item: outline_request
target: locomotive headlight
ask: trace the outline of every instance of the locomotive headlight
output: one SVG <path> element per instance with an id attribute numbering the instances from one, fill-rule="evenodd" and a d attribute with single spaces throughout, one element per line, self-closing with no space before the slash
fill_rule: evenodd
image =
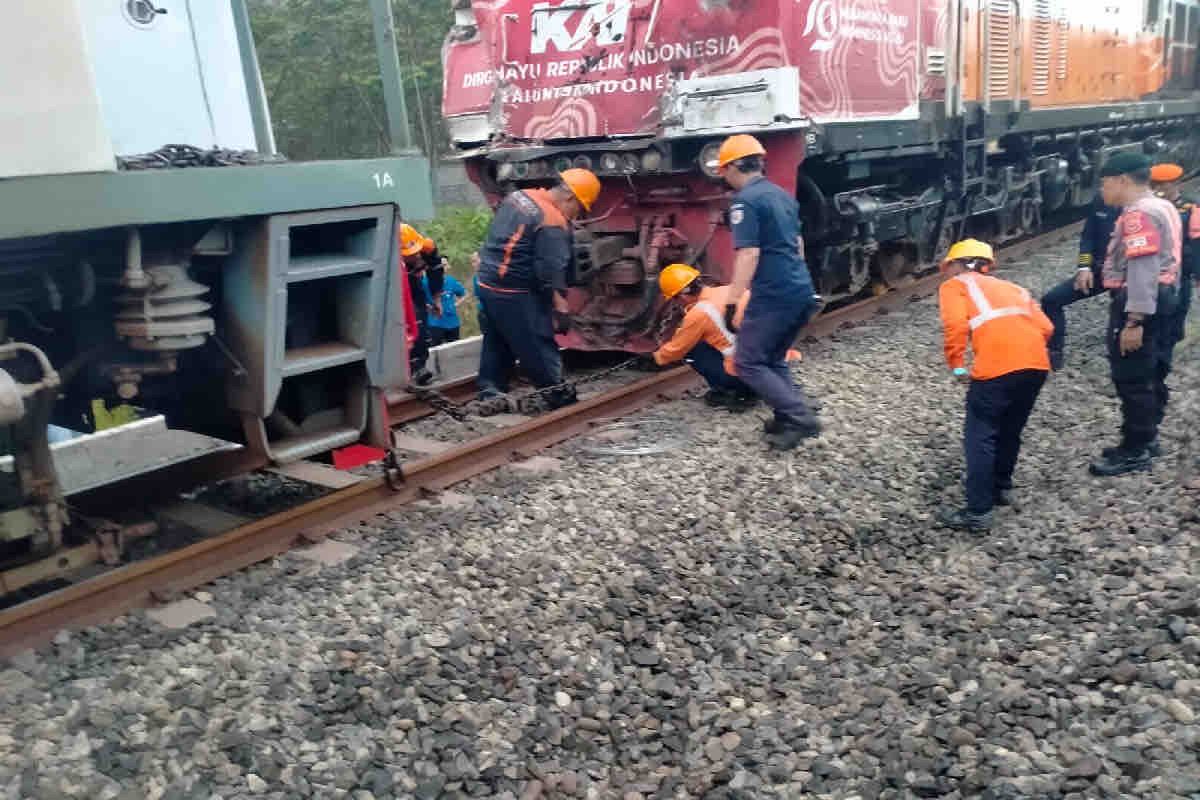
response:
<path id="1" fill-rule="evenodd" d="M 601 170 L 607 172 L 616 172 L 619 170 L 621 163 L 619 156 L 615 153 L 604 153 L 601 157 L 599 162 Z"/>
<path id="2" fill-rule="evenodd" d="M 713 141 L 706 145 L 700 152 L 698 158 L 699 167 L 704 174 L 711 178 L 717 178 L 719 174 L 719 169 L 715 166 L 710 167 L 709 164 L 717 161 L 721 143 L 718 141 Z"/>
<path id="3" fill-rule="evenodd" d="M 553 168 L 556 173 L 560 173 L 571 168 L 571 159 L 565 156 L 563 156 L 555 159 L 553 163 Z"/>
<path id="4" fill-rule="evenodd" d="M 528 174 L 530 178 L 535 179 L 543 177 L 546 175 L 548 167 L 547 163 L 543 161 L 532 161 L 527 163 L 529 164 L 529 170 Z"/>
<path id="5" fill-rule="evenodd" d="M 642 169 L 648 172 L 656 172 L 661 168 L 663 159 L 661 152 L 654 149 L 649 149 L 642 155 L 641 162 Z"/>
<path id="6" fill-rule="evenodd" d="M 626 174 L 632 175 L 637 173 L 639 166 L 639 161 L 636 155 L 630 154 L 624 154 L 621 158 L 621 171 Z"/>
<path id="7" fill-rule="evenodd" d="M 593 165 L 591 157 L 586 155 L 579 155 L 574 158 L 572 163 L 573 167 L 583 169 L 591 170 Z"/>
<path id="8" fill-rule="evenodd" d="M 512 165 L 514 177 L 519 180 L 527 178 L 529 176 L 530 166 L 528 162 L 519 162 Z"/>
<path id="9" fill-rule="evenodd" d="M 514 171 L 513 164 L 508 163 L 504 163 L 499 165 L 496 172 L 496 178 L 500 181 L 512 180 Z"/>

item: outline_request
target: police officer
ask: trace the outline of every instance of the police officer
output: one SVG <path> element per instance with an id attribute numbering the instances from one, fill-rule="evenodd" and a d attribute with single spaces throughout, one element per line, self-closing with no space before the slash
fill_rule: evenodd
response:
<path id="1" fill-rule="evenodd" d="M 1164 371 L 1164 378 L 1171 372 L 1175 345 L 1185 337 L 1186 319 L 1190 308 L 1193 291 L 1193 282 L 1200 278 L 1197 260 L 1200 256 L 1200 214 L 1194 213 L 1196 203 L 1193 198 L 1183 195 L 1180 184 L 1184 171 L 1180 165 L 1169 163 L 1154 165 L 1151 170 L 1151 187 L 1155 194 L 1172 203 L 1180 213 L 1183 238 L 1181 256 L 1180 280 L 1175 313 L 1172 322 L 1167 326 L 1164 357 L 1160 366 Z"/>
<path id="2" fill-rule="evenodd" d="M 1049 343 L 1049 353 L 1051 368 L 1056 371 L 1063 367 L 1066 326 L 1065 308 L 1081 300 L 1096 296 L 1104 291 L 1101 278 L 1101 271 L 1110 238 L 1120 209 L 1105 204 L 1101 196 L 1097 194 L 1084 225 L 1080 240 L 1076 274 L 1048 291 L 1041 299 L 1042 309 L 1055 327 Z"/>
<path id="3" fill-rule="evenodd" d="M 819 435 L 820 426 L 802 389 L 794 381 L 785 358 L 790 346 L 818 307 L 812 283 L 802 252 L 797 203 L 790 195 L 764 177 L 765 149 L 756 138 L 743 134 L 730 137 L 721 144 L 716 161 L 710 164 L 735 191 L 729 217 L 736 253 L 733 278 L 726 297 L 725 317 L 728 328 L 738 334 L 734 362 L 737 376 L 774 410 L 774 419 L 766 424 L 766 440 L 773 449 L 787 450 L 796 447 L 802 439 Z M 748 286 L 753 291 L 740 327 L 733 327 L 737 306 Z"/>
<path id="4" fill-rule="evenodd" d="M 546 388 L 562 384 L 561 358 L 555 339 L 555 311 L 565 312 L 566 271 L 571 259 L 570 220 L 591 209 L 601 190 L 599 179 L 587 169 L 569 169 L 560 174 L 560 182 L 552 188 L 513 191 L 501 204 L 489 228 L 480 255 L 478 295 L 485 313 L 478 380 L 481 399 L 508 392 L 509 373 L 517 361 L 537 388 Z M 573 403 L 576 398 L 572 387 L 560 387 L 544 399 L 553 408 Z"/>
<path id="5" fill-rule="evenodd" d="M 1121 403 L 1123 420 L 1120 445 L 1106 450 L 1090 467 L 1092 474 L 1109 476 L 1148 469 L 1166 401 L 1166 387 L 1159 369 L 1175 308 L 1182 247 L 1182 228 L 1179 215 L 1173 204 L 1153 194 L 1150 188 L 1150 162 L 1144 155 L 1123 152 L 1109 159 L 1101 169 L 1103 201 L 1122 207 L 1103 267 L 1103 284 L 1111 296 L 1107 341 L 1112 377 Z"/>

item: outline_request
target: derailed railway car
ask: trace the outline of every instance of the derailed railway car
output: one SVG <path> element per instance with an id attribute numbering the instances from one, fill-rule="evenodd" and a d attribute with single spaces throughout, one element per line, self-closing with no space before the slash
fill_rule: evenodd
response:
<path id="1" fill-rule="evenodd" d="M 600 174 L 605 188 L 590 218 L 577 226 L 569 296 L 574 325 L 559 343 L 577 349 L 648 350 L 672 325 L 657 291 L 657 272 L 672 260 L 696 263 L 713 279 L 727 279 L 732 265 L 731 239 L 724 215 L 729 195 L 705 165 L 727 134 L 751 132 L 768 147 L 767 174 L 799 200 L 810 269 L 826 302 L 898 287 L 927 268 L 952 239 L 971 233 L 999 243 L 1035 232 L 1053 214 L 1085 205 L 1098 187 L 1098 167 L 1110 155 L 1129 149 L 1193 164 L 1200 148 L 1200 99 L 1196 78 L 1200 8 L 1194 3 L 1118 0 L 1099 6 L 1079 0 L 597 0 L 453 0 L 454 25 L 444 45 L 444 117 L 471 177 L 494 203 L 512 189 L 544 182 L 568 166 L 585 166 Z"/>
<path id="2" fill-rule="evenodd" d="M 188 4 L 171 0 L 46 0 L 5 5 L 0 14 L 0 274 L 0 562 L 31 558 L 99 532 L 72 509 L 74 499 L 127 478 L 243 445 L 276 462 L 287 462 L 365 439 L 386 442 L 385 390 L 408 381 L 395 230 L 401 213 L 431 217 L 432 199 L 425 160 L 412 154 L 364 160 L 291 163 L 277 156 L 245 0 Z M 371 0 L 394 144 L 400 148 L 406 129 L 396 91 L 399 81 L 388 0 Z M 120 537 L 107 534 L 103 551 L 112 556 Z"/>

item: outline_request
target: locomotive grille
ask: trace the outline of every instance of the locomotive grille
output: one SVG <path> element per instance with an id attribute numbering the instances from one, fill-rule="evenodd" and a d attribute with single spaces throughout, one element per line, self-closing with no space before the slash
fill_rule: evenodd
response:
<path id="1" fill-rule="evenodd" d="M 942 76 L 946 74 L 946 59 L 945 50 L 938 48 L 929 48 L 926 53 L 926 74 L 937 76 Z"/>
<path id="2" fill-rule="evenodd" d="M 1013 25 L 1012 0 L 989 0 L 988 5 L 987 34 L 987 89 L 989 98 L 1006 98 L 1010 96 L 1011 86 L 1012 32 Z"/>
<path id="3" fill-rule="evenodd" d="M 1052 52 L 1052 42 L 1053 26 L 1051 0 L 1036 0 L 1034 10 L 1033 37 L 1033 61 L 1032 94 L 1039 96 L 1049 95 Z"/>
<path id="4" fill-rule="evenodd" d="M 1056 75 L 1057 80 L 1062 81 L 1067 80 L 1068 62 L 1068 49 L 1070 24 L 1065 3 L 1060 6 L 1057 23 L 1058 31 L 1057 43 L 1058 45 Z"/>

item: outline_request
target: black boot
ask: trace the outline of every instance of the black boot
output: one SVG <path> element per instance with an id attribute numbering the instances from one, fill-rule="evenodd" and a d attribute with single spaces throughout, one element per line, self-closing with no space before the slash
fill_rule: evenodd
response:
<path id="1" fill-rule="evenodd" d="M 707 392 L 704 398 L 709 407 L 723 408 L 734 413 L 741 413 L 750 409 L 757 401 L 757 397 L 752 394 L 745 394 L 733 391 L 713 389 Z"/>
<path id="2" fill-rule="evenodd" d="M 1151 464 L 1151 456 L 1147 448 L 1142 448 L 1135 450 L 1120 449 L 1093 462 L 1089 467 L 1091 474 L 1099 476 L 1115 476 L 1133 472 L 1150 470 Z"/>
<path id="3" fill-rule="evenodd" d="M 431 383 L 433 379 L 433 375 L 426 367 L 422 367 L 413 373 L 413 382 L 419 386 L 425 386 Z"/>
<path id="4" fill-rule="evenodd" d="M 965 530 L 975 532 L 982 532 L 990 530 L 993 523 L 992 512 L 975 513 L 965 508 L 961 509 L 953 509 L 944 511 L 938 515 L 939 522 L 946 527 L 958 530 Z"/>
<path id="5" fill-rule="evenodd" d="M 807 421 L 802 421 L 784 417 L 779 420 L 779 428 L 776 432 L 768 434 L 765 438 L 770 448 L 776 450 L 790 450 L 796 448 L 803 439 L 818 437 L 821 431 L 821 425 L 814 419 Z"/>
<path id="6" fill-rule="evenodd" d="M 1156 436 L 1146 447 L 1148 454 L 1152 457 L 1159 457 L 1162 453 L 1161 444 Z M 1102 452 L 1102 457 L 1106 459 L 1114 457 L 1121 451 L 1121 447 L 1107 447 Z"/>

